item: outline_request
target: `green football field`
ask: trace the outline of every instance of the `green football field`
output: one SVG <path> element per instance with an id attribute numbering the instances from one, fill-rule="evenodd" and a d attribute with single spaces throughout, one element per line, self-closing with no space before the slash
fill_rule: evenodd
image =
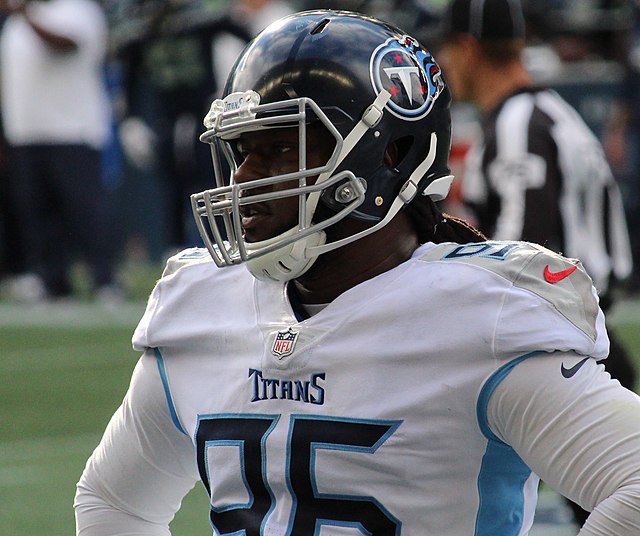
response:
<path id="1" fill-rule="evenodd" d="M 3 507 L 0 511 L 0 536 L 35 535 L 61 536 L 75 534 L 72 504 L 76 482 L 89 455 L 99 440 L 102 431 L 124 395 L 138 355 L 130 347 L 131 334 L 145 305 L 138 303 L 111 311 L 90 305 L 72 306 L 48 306 L 26 309 L 4 304 L 0 308 L 0 493 Z M 203 487 L 198 484 L 187 498 L 172 526 L 174 536 L 195 536 L 211 534 L 207 519 L 207 498 Z M 621 303 L 611 316 L 610 323 L 635 355 L 640 369 L 640 302 Z M 538 536 L 563 536 L 571 533 L 567 527 L 539 525 L 533 535 Z"/>

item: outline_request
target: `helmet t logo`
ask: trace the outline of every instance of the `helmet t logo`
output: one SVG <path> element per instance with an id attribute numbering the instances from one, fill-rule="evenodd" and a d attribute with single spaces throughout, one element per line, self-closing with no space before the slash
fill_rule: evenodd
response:
<path id="1" fill-rule="evenodd" d="M 411 76 L 412 74 L 419 77 L 419 69 L 415 66 L 403 66 L 399 67 L 389 67 L 383 69 L 391 81 L 395 76 L 399 79 L 408 96 L 409 100 L 413 102 L 413 96 Z"/>
<path id="2" fill-rule="evenodd" d="M 375 49 L 370 58 L 370 76 L 374 91 L 378 93 L 384 89 L 393 96 L 387 104 L 387 109 L 394 115 L 404 120 L 419 120 L 428 114 L 444 87 L 440 69 L 429 52 L 421 48 L 415 40 L 404 36 L 403 38 L 391 37 L 386 40 Z"/>

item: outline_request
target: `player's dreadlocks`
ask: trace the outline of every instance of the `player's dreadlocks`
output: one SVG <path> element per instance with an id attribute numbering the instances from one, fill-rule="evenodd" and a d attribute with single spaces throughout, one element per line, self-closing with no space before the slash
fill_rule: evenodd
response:
<path id="1" fill-rule="evenodd" d="M 417 230 L 420 243 L 431 242 L 437 243 L 446 242 L 453 242 L 461 244 L 488 240 L 483 233 L 461 219 L 442 212 L 429 196 L 417 195 L 406 208 Z"/>

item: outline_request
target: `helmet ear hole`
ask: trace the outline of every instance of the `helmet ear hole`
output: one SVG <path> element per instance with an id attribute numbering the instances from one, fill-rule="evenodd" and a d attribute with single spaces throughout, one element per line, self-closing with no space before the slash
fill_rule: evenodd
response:
<path id="1" fill-rule="evenodd" d="M 386 148 L 383 157 L 383 161 L 385 165 L 389 168 L 395 168 L 397 164 L 398 160 L 398 147 L 396 142 L 391 142 Z"/>
<path id="2" fill-rule="evenodd" d="M 385 151 L 384 158 L 384 162 L 386 166 L 392 169 L 397 168 L 400 166 L 410 150 L 414 140 L 413 136 L 405 136 L 395 140 L 388 145 Z"/>

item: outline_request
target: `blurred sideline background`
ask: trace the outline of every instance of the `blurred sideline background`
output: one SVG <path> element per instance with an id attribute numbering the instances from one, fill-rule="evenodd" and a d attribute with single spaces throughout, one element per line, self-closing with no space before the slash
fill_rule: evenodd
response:
<path id="1" fill-rule="evenodd" d="M 244 42 L 274 19 L 287 12 L 320 7 L 345 8 L 372 14 L 395 23 L 413 34 L 437 55 L 439 23 L 449 0 L 340 0 L 336 1 L 282 0 L 102 0 L 109 25 L 109 52 L 104 65 L 105 81 L 111 101 L 112 136 L 103 152 L 105 201 L 111 212 L 110 235 L 117 248 L 117 277 L 124 299 L 137 298 L 137 276 L 150 266 L 157 271 L 167 257 L 185 247 L 201 244 L 191 213 L 188 195 L 214 186 L 208 147 L 198 141 L 202 120 L 212 99 L 220 94 L 225 78 Z M 537 80 L 558 90 L 578 111 L 597 135 L 603 139 L 623 95 L 622 83 L 628 73 L 640 72 L 640 33 L 635 20 L 638 0 L 524 0 L 529 34 L 525 58 Z M 473 107 L 454 103 L 451 166 L 457 177 L 447 207 L 451 212 L 465 214 L 457 196 L 463 176 L 462 162 L 467 149 L 478 133 L 478 122 Z M 638 158 L 640 144 L 634 123 L 625 132 L 626 160 L 611 162 L 622 189 L 630 222 L 634 223 L 640 213 Z M 13 294 L 8 282 L 14 252 L 0 211 L 0 298 L 30 301 L 29 292 Z M 74 252 L 74 299 L 94 298 L 81 250 Z M 7 164 L 0 157 L 0 183 Z M 639 287 L 635 275 L 630 288 L 634 291 Z M 633 237 L 637 263 L 638 239 Z"/>
<path id="2" fill-rule="evenodd" d="M 7 266 L 13 253 L 0 231 L 0 495 L 4 503 L 0 515 L 0 535 L 36 534 L 65 535 L 74 533 L 72 504 L 75 483 L 108 420 L 125 393 L 137 356 L 130 346 L 131 334 L 144 309 L 145 301 L 168 256 L 186 246 L 199 245 L 189 208 L 188 194 L 214 185 L 206 148 L 196 140 L 209 101 L 222 89 L 218 78 L 231 65 L 241 44 L 277 13 L 322 7 L 343 8 L 369 13 L 398 24 L 432 48 L 436 46 L 438 23 L 448 0 L 435 0 L 291 2 L 202 0 L 106 0 L 102 3 L 109 22 L 109 55 L 105 64 L 105 80 L 112 100 L 113 137 L 104 151 L 104 179 L 113 213 L 112 232 L 118 247 L 117 280 L 122 292 L 113 300 L 99 300 L 92 292 L 91 276 L 80 251 L 70 270 L 74 293 L 62 300 L 13 291 Z M 621 83 L 636 59 L 640 63 L 640 39 L 635 35 L 634 0 L 530 0 L 527 4 L 531 36 L 526 58 L 539 81 L 556 88 L 580 113 L 602 139 L 621 93 Z M 609 324 L 629 347 L 640 369 L 640 301 L 635 278 L 609 316 Z M 553 492 L 543 489 L 533 536 L 564 536 L 577 533 L 566 508 Z M 209 535 L 206 492 L 199 484 L 187 498 L 172 527 L 175 536 Z M 461 181 L 462 160 L 479 127 L 473 108 L 455 104 L 451 167 Z M 635 151 L 637 133 L 630 129 L 626 141 L 631 157 L 614 169 L 621 183 L 630 222 L 638 216 L 638 156 Z M 454 189 L 448 210 L 463 212 Z"/>

